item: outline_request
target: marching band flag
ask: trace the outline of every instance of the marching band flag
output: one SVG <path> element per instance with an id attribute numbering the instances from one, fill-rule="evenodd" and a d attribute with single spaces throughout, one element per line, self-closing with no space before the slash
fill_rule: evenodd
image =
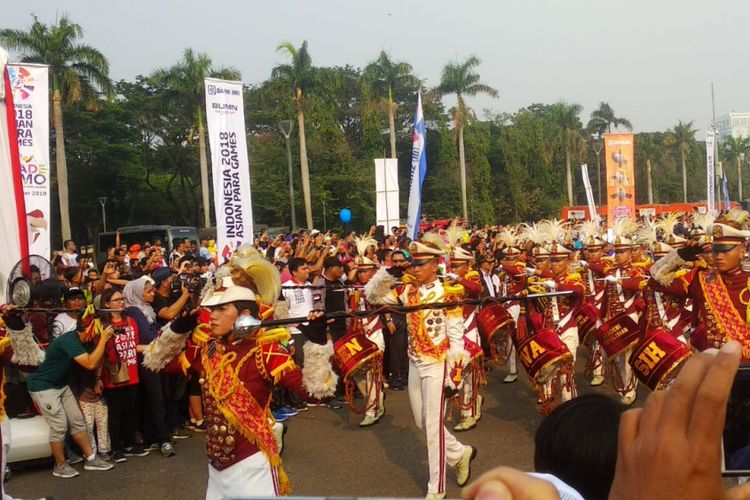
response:
<path id="1" fill-rule="evenodd" d="M 413 142 L 413 146 L 411 166 L 410 185 L 407 222 L 407 236 L 413 240 L 417 240 L 421 217 L 421 200 L 422 184 L 427 171 L 426 148 L 426 126 L 422 109 L 421 92 L 418 95 L 418 99 L 414 122 Z"/>

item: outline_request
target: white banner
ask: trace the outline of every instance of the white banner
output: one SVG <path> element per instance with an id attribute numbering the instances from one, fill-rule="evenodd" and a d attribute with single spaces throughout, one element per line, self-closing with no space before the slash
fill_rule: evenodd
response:
<path id="1" fill-rule="evenodd" d="M 220 264 L 230 257 L 235 250 L 243 244 L 253 244 L 253 230 L 250 180 L 245 128 L 242 83 L 238 82 L 206 78 L 205 85 L 207 126 L 211 153 L 212 173 L 217 235 L 217 256 Z"/>
<path id="2" fill-rule="evenodd" d="M 588 172 L 587 164 L 582 164 L 581 167 L 582 173 L 582 177 L 585 189 L 589 211 L 589 219 L 594 220 L 597 216 L 596 206 L 594 200 L 592 189 L 589 177 Z"/>
<path id="3" fill-rule="evenodd" d="M 706 142 L 707 164 L 707 175 L 706 179 L 707 185 L 707 209 L 709 214 L 716 215 L 715 202 L 715 159 L 714 154 L 716 133 L 712 126 L 706 132 Z"/>
<path id="4" fill-rule="evenodd" d="M 48 70 L 47 66 L 30 64 L 9 64 L 7 68 L 13 95 L 17 131 L 21 174 L 28 227 L 29 253 L 43 256 L 47 258 L 51 257 L 50 230 L 50 174 L 49 151 L 49 101 Z"/>
<path id="5" fill-rule="evenodd" d="M 391 235 L 391 227 L 399 227 L 400 223 L 399 210 L 398 159 L 375 159 L 376 209 L 376 225 L 383 225 L 385 230 L 385 235 Z"/>

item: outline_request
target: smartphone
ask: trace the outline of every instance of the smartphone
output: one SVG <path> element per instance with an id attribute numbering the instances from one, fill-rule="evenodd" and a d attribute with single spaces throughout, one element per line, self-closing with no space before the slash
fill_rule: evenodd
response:
<path id="1" fill-rule="evenodd" d="M 722 442 L 722 476 L 750 476 L 750 363 L 740 365 L 733 384 L 728 403 Z"/>

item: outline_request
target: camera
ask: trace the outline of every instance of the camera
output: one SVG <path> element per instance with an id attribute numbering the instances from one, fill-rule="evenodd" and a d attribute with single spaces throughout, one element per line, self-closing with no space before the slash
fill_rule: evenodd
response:
<path id="1" fill-rule="evenodd" d="M 200 292 L 207 283 L 207 279 L 196 273 L 183 273 L 171 281 L 171 290 L 172 294 L 176 295 L 180 293 L 183 285 L 188 289 L 191 294 L 196 294 Z"/>
<path id="2" fill-rule="evenodd" d="M 113 331 L 114 335 L 121 335 L 125 333 L 125 328 L 123 327 L 113 327 Z"/>

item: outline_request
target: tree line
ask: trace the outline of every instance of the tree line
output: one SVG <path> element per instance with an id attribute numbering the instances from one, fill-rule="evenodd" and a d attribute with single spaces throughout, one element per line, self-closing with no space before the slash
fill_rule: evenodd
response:
<path id="1" fill-rule="evenodd" d="M 412 142 L 412 126 L 418 91 L 422 93 L 427 132 L 427 172 L 423 189 L 423 213 L 431 220 L 461 215 L 478 224 L 510 223 L 559 216 L 562 206 L 586 204 L 579 164 L 588 163 L 595 198 L 606 189 L 602 138 L 605 133 L 633 127 L 603 101 L 587 120 L 576 103 L 533 103 L 511 114 L 471 109 L 464 99 L 481 93 L 501 98 L 503 92 L 480 80 L 481 61 L 473 56 L 446 64 L 436 86 L 418 77 L 411 65 L 383 51 L 363 68 L 349 66 L 317 67 L 306 40 L 298 46 L 284 41 L 277 49 L 286 62 L 272 69 L 267 80 L 243 86 L 254 222 L 273 227 L 291 225 L 286 145 L 279 123 L 292 121 L 293 179 L 297 219 L 303 227 L 338 227 L 338 210 L 349 207 L 353 214 L 352 228 L 362 230 L 375 220 L 373 158 L 398 157 L 402 215 L 406 213 Z M 132 80 L 110 81 L 108 59 L 94 47 L 83 43 L 83 29 L 66 15 L 49 26 L 34 18 L 30 29 L 0 29 L 0 44 L 14 50 L 24 62 L 49 64 L 52 131 L 50 145 L 54 159 L 52 209 L 54 238 L 90 240 L 102 227 L 98 197 L 107 197 L 107 217 L 110 227 L 143 223 L 208 226 L 213 217 L 208 169 L 203 79 L 209 76 L 240 80 L 237 69 L 215 66 L 208 55 L 187 48 L 179 61 Z M 697 140 L 693 122 L 681 122 L 666 131 L 636 134 L 636 203 L 661 203 L 705 199 L 705 143 Z M 731 138 L 722 144 L 719 158 L 727 169 L 732 199 L 742 199 L 743 171 L 750 141 Z M 453 108 L 444 105 L 446 95 L 455 96 Z"/>

